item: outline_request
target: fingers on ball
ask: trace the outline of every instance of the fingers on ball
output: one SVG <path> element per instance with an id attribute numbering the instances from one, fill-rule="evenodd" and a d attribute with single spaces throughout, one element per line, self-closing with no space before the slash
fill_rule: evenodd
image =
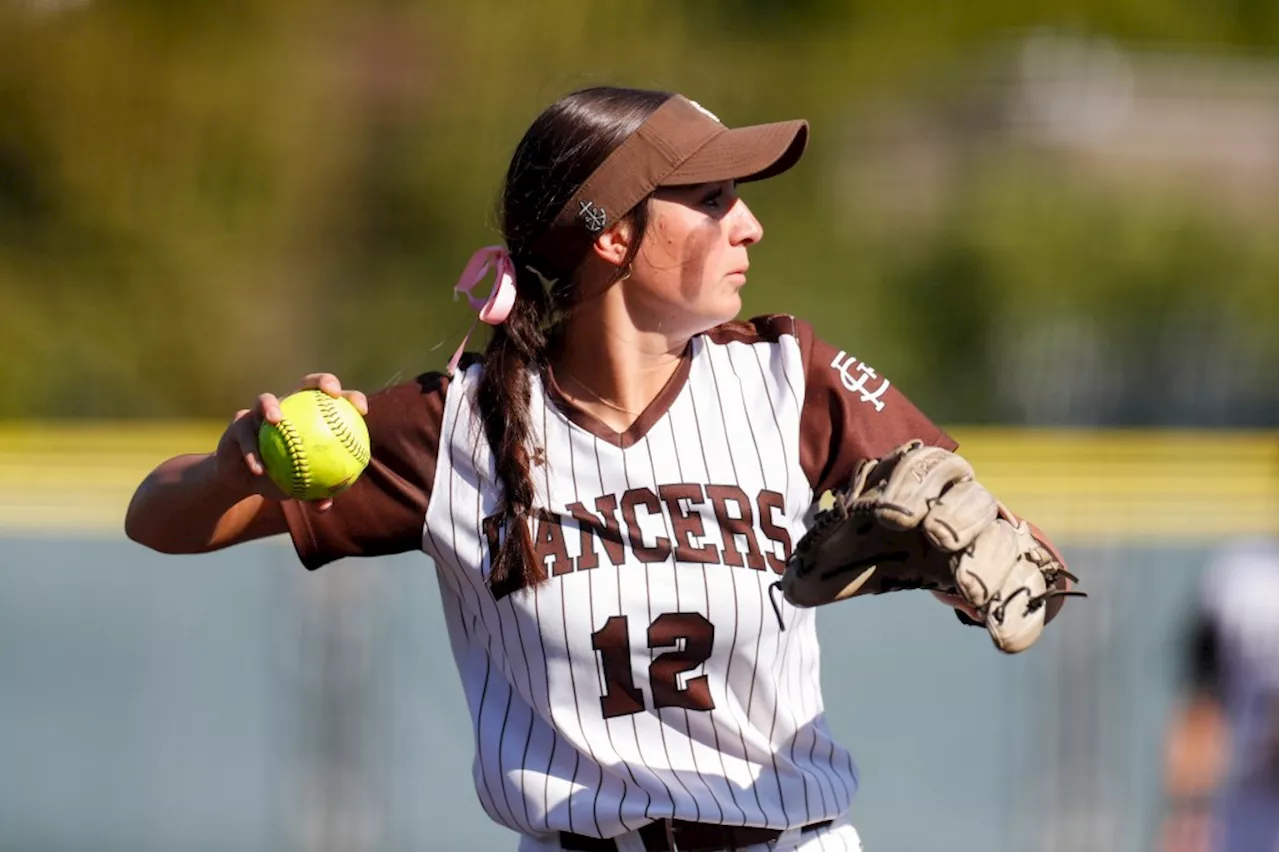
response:
<path id="1" fill-rule="evenodd" d="M 282 420 L 282 415 L 279 404 L 279 400 L 274 394 L 266 393 L 258 395 L 257 406 L 263 420 L 269 423 L 278 423 Z"/>
<path id="2" fill-rule="evenodd" d="M 368 403 L 366 395 L 360 391 L 351 390 L 342 392 L 342 394 L 362 416 L 367 416 L 368 412 Z"/>
<path id="3" fill-rule="evenodd" d="M 335 375 L 327 373 L 312 373 L 304 377 L 301 387 L 305 389 L 318 389 L 332 397 L 337 398 L 343 396 L 341 382 Z"/>
<path id="4" fill-rule="evenodd" d="M 257 476 L 265 471 L 260 460 L 256 431 L 252 426 L 249 418 L 241 416 L 237 418 L 233 428 L 234 439 L 239 448 L 246 467 Z"/>

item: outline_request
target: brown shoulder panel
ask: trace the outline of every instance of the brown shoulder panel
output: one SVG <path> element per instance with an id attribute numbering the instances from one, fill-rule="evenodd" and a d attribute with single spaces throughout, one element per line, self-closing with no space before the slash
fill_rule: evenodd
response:
<path id="1" fill-rule="evenodd" d="M 846 484 L 859 461 L 883 456 L 912 439 L 953 450 L 959 445 L 913 405 L 893 384 L 864 362 L 818 338 L 808 323 L 797 320 L 797 336 L 800 346 L 806 379 L 800 430 L 800 462 L 816 494 Z"/>
<path id="2" fill-rule="evenodd" d="M 420 549 L 424 523 L 436 471 L 448 378 L 436 372 L 371 394 L 366 422 L 370 435 L 372 461 L 361 477 L 346 491 L 336 496 L 329 511 L 319 513 L 312 504 L 288 500 L 283 505 L 293 543 L 304 566 L 312 570 L 341 558 L 351 556 L 376 556 Z"/>

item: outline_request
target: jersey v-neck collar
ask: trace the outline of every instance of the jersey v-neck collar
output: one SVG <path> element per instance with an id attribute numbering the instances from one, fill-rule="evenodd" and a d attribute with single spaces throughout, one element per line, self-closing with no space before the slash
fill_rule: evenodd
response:
<path id="1" fill-rule="evenodd" d="M 663 418 L 688 383 L 693 357 L 693 341 L 690 340 L 682 354 L 676 370 L 657 395 L 625 431 L 619 432 L 592 414 L 578 407 L 562 392 L 549 368 L 542 371 L 542 379 L 547 396 L 559 411 L 573 424 L 601 440 L 623 449 L 630 447 L 644 438 L 652 427 Z"/>

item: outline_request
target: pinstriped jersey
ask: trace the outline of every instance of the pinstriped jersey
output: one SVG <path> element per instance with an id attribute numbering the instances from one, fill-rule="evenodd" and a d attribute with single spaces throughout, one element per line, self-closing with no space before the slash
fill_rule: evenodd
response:
<path id="1" fill-rule="evenodd" d="M 857 784 L 855 765 L 824 724 L 814 612 L 786 605 L 775 587 L 797 540 L 813 521 L 816 496 L 846 480 L 859 460 L 883 455 L 912 437 L 953 449 L 956 445 L 877 372 L 853 355 L 816 339 L 809 325 L 784 315 L 719 326 L 691 340 L 669 384 L 626 432 L 618 433 L 564 399 L 551 374 L 531 373 L 532 466 L 536 497 L 529 528 L 548 579 L 532 587 L 494 587 L 487 572 L 502 535 L 495 464 L 479 423 L 474 397 L 482 367 L 476 362 L 449 379 L 434 373 L 372 395 L 368 411 L 374 458 L 366 474 L 323 515 L 298 502 L 285 504 L 290 531 L 304 565 L 312 569 L 340 557 L 421 550 L 436 564 L 451 644 L 474 727 L 474 785 L 489 817 L 521 833 L 541 836 L 566 831 L 609 838 L 661 818 L 785 829 L 835 817 L 848 809 Z"/>

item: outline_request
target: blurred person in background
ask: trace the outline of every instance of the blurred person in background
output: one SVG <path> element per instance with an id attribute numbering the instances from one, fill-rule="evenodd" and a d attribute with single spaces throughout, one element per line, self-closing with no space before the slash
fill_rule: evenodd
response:
<path id="1" fill-rule="evenodd" d="M 1184 693 L 1167 732 L 1165 782 L 1167 811 L 1160 838 L 1162 852 L 1277 852 L 1280 817 L 1278 779 L 1278 679 L 1280 675 L 1280 564 L 1277 541 L 1238 542 L 1218 552 L 1207 567 L 1198 590 L 1183 662 L 1186 683 Z"/>
<path id="2" fill-rule="evenodd" d="M 495 331 L 483 357 L 455 355 L 447 369 L 364 396 L 319 373 L 303 383 L 348 398 L 367 416 L 374 461 L 348 492 L 315 504 L 286 500 L 263 475 L 255 438 L 262 421 L 279 422 L 279 401 L 269 393 L 236 415 L 213 454 L 176 457 L 162 464 L 138 487 L 125 521 L 128 536 L 164 553 L 204 552 L 287 532 L 307 568 L 344 558 L 424 550 L 435 561 L 451 643 L 475 728 L 474 783 L 486 814 L 521 835 L 521 850 L 858 850 L 862 844 L 847 815 L 859 781 L 852 760 L 827 729 L 820 690 L 815 610 L 776 603 L 772 591 L 822 492 L 849 482 L 855 468 L 915 439 L 951 452 L 957 444 L 869 366 L 816 338 L 810 325 L 787 315 L 737 322 L 751 249 L 764 229 L 738 194 L 737 183 L 777 176 L 801 159 L 809 127 L 801 120 L 730 130 L 704 108 L 676 94 L 600 87 L 570 95 L 542 112 L 519 143 L 508 170 L 500 219 L 506 245 L 477 251 L 457 287 L 467 292 L 492 268 L 497 280 L 488 299 L 472 303 Z M 1024 586 L 998 609 L 1027 592 L 1024 620 L 1053 617 L 1062 587 L 1035 596 Z M 1025 546 L 1041 551 L 1052 546 L 1028 530 Z M 999 558 L 1023 559 L 1016 547 Z"/>

